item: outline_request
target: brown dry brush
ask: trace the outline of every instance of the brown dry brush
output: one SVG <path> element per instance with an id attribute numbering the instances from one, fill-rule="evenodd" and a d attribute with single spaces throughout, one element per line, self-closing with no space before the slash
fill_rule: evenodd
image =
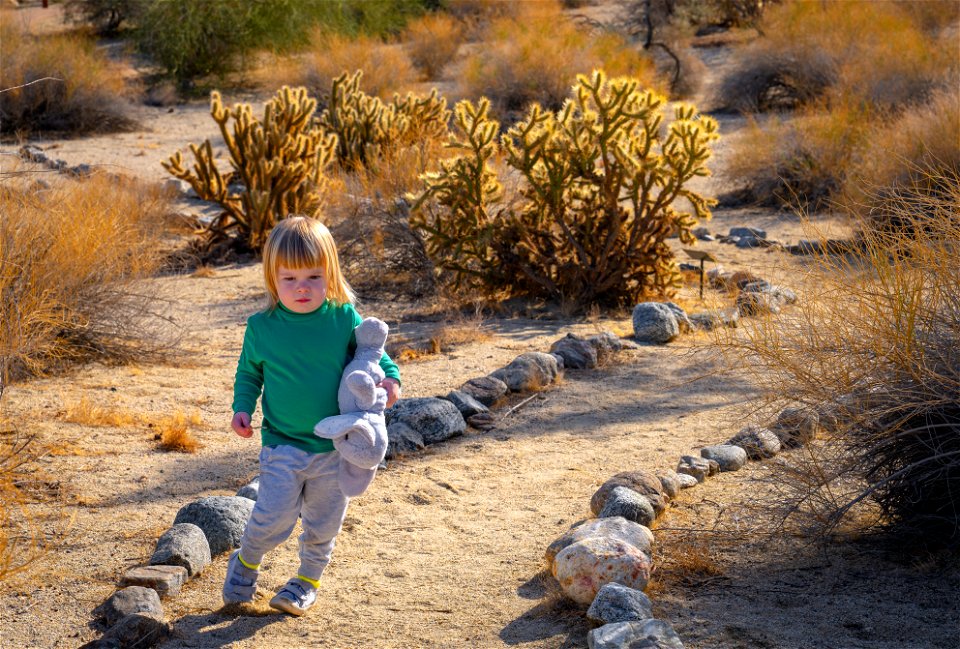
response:
<path id="1" fill-rule="evenodd" d="M 791 511 L 812 514 L 829 530 L 863 524 L 863 514 L 874 507 L 882 527 L 916 533 L 927 543 L 960 546 L 960 216 L 960 185 L 953 183 L 949 192 L 936 195 L 903 192 L 897 203 L 899 231 L 871 229 L 868 222 L 861 228 L 862 252 L 855 257 L 820 257 L 809 275 L 807 293 L 798 309 L 775 320 L 761 321 L 725 343 L 763 378 L 777 404 L 803 404 L 818 409 L 824 429 L 821 440 L 790 460 L 781 477 L 792 491 Z"/>

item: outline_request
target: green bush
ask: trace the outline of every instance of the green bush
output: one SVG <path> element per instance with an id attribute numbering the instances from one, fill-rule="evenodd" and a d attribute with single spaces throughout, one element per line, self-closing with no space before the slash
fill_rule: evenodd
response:
<path id="1" fill-rule="evenodd" d="M 525 119 L 509 130 L 498 147 L 495 138 L 500 125 L 488 117 L 489 102 L 460 102 L 455 109 L 457 134 L 450 145 L 464 153 L 441 164 L 441 171 L 425 176 L 426 189 L 415 204 L 414 226 L 424 233 L 427 250 L 438 266 L 452 273 L 455 286 L 471 286 L 489 293 L 505 291 L 511 294 L 551 298 L 578 310 L 594 305 L 626 305 L 648 295 L 670 295 L 680 277 L 666 238 L 676 231 L 684 243 L 694 243 L 690 230 L 701 219 L 709 219 L 712 201 L 685 187 L 693 177 L 706 175 L 711 142 L 718 137 L 716 121 L 698 114 L 693 106 L 679 104 L 674 110 L 675 119 L 663 129 L 664 97 L 640 89 L 638 80 L 623 77 L 609 80 L 598 70 L 590 77 L 578 76 L 574 95 L 557 114 L 534 105 Z M 515 201 L 503 201 L 503 187 L 491 165 L 501 149 L 507 165 L 524 179 Z M 693 211 L 678 210 L 676 199 L 686 199 Z"/>

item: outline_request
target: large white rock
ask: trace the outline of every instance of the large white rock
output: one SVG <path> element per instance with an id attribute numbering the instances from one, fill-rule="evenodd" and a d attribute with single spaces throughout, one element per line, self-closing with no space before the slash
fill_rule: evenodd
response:
<path id="1" fill-rule="evenodd" d="M 651 559 L 636 547 L 624 541 L 608 537 L 591 537 L 567 546 L 556 557 L 553 563 L 553 574 L 568 597 L 578 603 L 585 605 L 590 604 L 604 585 L 615 582 L 637 590 L 643 590 L 649 581 L 651 569 Z"/>

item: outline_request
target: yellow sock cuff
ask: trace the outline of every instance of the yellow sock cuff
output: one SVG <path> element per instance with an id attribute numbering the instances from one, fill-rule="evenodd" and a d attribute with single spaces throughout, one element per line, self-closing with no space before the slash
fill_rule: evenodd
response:
<path id="1" fill-rule="evenodd" d="M 316 589 L 319 587 L 320 580 L 318 578 L 317 580 L 311 579 L 301 575 L 297 575 L 297 578 L 311 585 Z"/>
<path id="2" fill-rule="evenodd" d="M 261 564 L 251 564 L 244 560 L 240 554 L 238 553 L 237 557 L 240 563 L 247 568 L 253 570 L 258 570 Z"/>

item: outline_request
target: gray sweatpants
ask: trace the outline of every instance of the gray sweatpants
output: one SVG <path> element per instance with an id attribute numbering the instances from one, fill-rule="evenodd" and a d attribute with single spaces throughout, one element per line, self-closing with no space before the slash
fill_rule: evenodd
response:
<path id="1" fill-rule="evenodd" d="M 338 484 L 339 455 L 338 451 L 316 454 L 307 452 L 291 446 L 280 445 L 273 447 L 262 447 L 260 454 L 260 478 L 259 495 L 241 540 L 240 553 L 246 563 L 259 564 L 265 554 L 276 547 L 290 536 L 300 515 L 303 531 L 299 538 L 300 560 L 299 574 L 310 579 L 319 579 L 330 560 L 336 535 L 340 532 L 349 500 L 341 491 Z"/>

